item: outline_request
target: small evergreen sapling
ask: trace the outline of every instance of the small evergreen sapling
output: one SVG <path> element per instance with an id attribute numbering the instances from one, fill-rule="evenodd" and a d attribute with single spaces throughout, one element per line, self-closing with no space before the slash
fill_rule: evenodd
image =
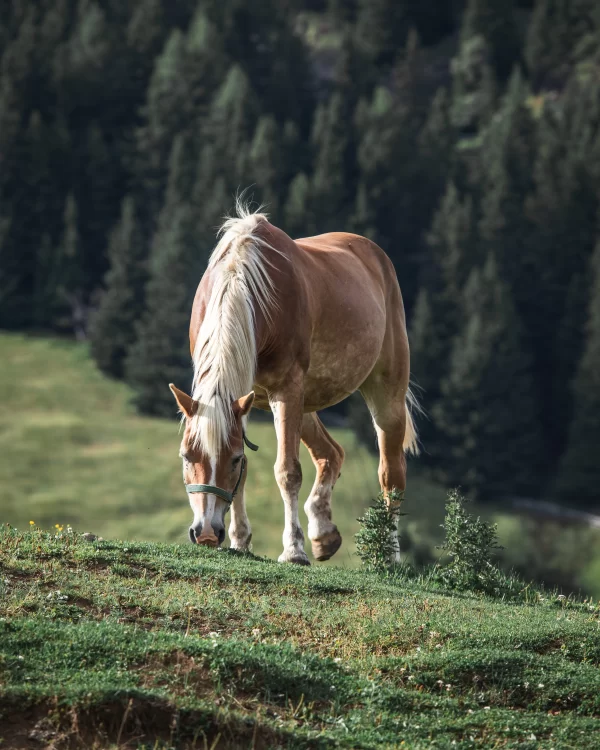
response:
<path id="1" fill-rule="evenodd" d="M 453 589 L 463 590 L 467 589 L 491 593 L 499 587 L 502 578 L 501 573 L 492 560 L 493 550 L 501 549 L 497 542 L 497 526 L 486 522 L 480 518 L 468 513 L 466 509 L 467 500 L 456 490 L 451 490 L 446 503 L 446 512 L 445 523 L 441 525 L 445 530 L 445 539 L 440 548 L 452 559 L 440 572 L 440 577 L 443 583 Z"/>
<path id="2" fill-rule="evenodd" d="M 400 507 L 403 500 L 403 493 L 397 490 L 389 492 L 389 501 L 385 499 L 382 493 L 358 520 L 361 526 L 355 537 L 357 553 L 362 562 L 367 568 L 380 572 L 386 571 L 394 560 L 398 549 L 397 530 L 399 517 L 404 514 L 400 513 Z"/>

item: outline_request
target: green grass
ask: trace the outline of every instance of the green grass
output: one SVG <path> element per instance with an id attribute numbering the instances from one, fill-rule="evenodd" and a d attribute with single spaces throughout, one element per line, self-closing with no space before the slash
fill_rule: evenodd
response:
<path id="1" fill-rule="evenodd" d="M 402 573 L 391 579 L 360 571 L 320 567 L 305 569 L 231 552 L 176 545 L 133 542 L 85 542 L 77 534 L 18 531 L 4 526 L 0 532 L 0 735 L 6 747 L 299 748 L 490 748 L 600 748 L 600 609 L 590 604 L 526 590 L 518 603 L 444 592 L 431 577 Z"/>
<path id="2" fill-rule="evenodd" d="M 91 531 L 104 537 L 152 541 L 186 541 L 191 514 L 182 484 L 177 420 L 148 419 L 135 414 L 130 404 L 131 394 L 129 387 L 101 376 L 90 359 L 86 346 L 70 341 L 0 333 L 0 520 L 27 529 L 29 519 L 46 528 L 69 523 L 82 531 Z M 561 585 L 566 592 L 580 589 L 599 598 L 600 532 L 526 518 L 487 503 L 473 510 L 497 522 L 505 568 L 517 567 L 523 575 Z M 275 558 L 280 554 L 284 510 L 273 475 L 276 447 L 273 425 L 251 419 L 250 437 L 261 446 L 258 454 L 249 453 L 248 508 L 253 529 L 253 552 Z M 346 451 L 346 460 L 333 497 L 333 514 L 344 539 L 341 549 L 327 565 L 350 567 L 358 565 L 354 541 L 358 526 L 357 520 L 377 492 L 377 458 L 358 445 L 349 430 L 331 430 Z M 403 549 L 411 559 L 423 560 L 440 554 L 435 548 L 441 541 L 446 491 L 418 474 L 419 459 L 409 461 L 407 496 L 401 521 Z M 314 468 L 306 451 L 301 449 L 304 477 L 302 500 L 307 497 L 314 478 Z"/>
<path id="3" fill-rule="evenodd" d="M 109 538 L 155 541 L 186 541 L 191 512 L 182 482 L 178 422 L 137 416 L 130 404 L 131 394 L 129 387 L 104 377 L 93 365 L 86 347 L 74 342 L 2 333 L 0 343 L 0 520 L 24 529 L 32 519 L 40 526 L 52 529 L 56 523 L 67 524 Z M 282 550 L 283 506 L 273 473 L 276 451 L 276 438 L 272 424 L 250 420 L 249 437 L 261 447 L 258 453 L 250 453 L 247 492 L 248 511 L 253 530 L 253 552 L 276 558 Z M 349 430 L 332 430 L 333 435 L 344 447 L 347 457 L 333 497 L 333 514 L 345 542 L 330 565 L 356 566 L 354 536 L 359 527 L 356 520 L 378 491 L 377 459 L 357 443 Z M 417 510 L 419 519 L 440 524 L 443 514 L 444 491 L 425 481 L 414 477 L 407 494 L 406 511 Z M 307 497 L 315 477 L 313 463 L 302 445 L 303 499 Z M 411 506 L 410 497 L 419 497 L 420 503 Z"/>

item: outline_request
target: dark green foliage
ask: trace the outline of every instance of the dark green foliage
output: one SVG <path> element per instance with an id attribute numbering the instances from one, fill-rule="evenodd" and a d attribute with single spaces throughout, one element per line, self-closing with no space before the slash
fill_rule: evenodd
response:
<path id="1" fill-rule="evenodd" d="M 598 10 L 596 0 L 537 0 L 528 30 L 525 54 L 531 76 L 536 87 L 543 85 L 549 87 L 564 83 L 579 42 L 594 28 L 595 22 L 594 12 Z"/>
<path id="2" fill-rule="evenodd" d="M 465 499 L 456 489 L 449 493 L 446 505 L 446 515 L 443 527 L 445 531 L 445 540 L 439 548 L 450 558 L 450 562 L 441 568 L 439 575 L 440 579 L 451 588 L 461 590 L 481 591 L 492 593 L 498 588 L 502 575 L 493 560 L 494 550 L 499 549 L 496 526 L 468 513 Z"/>
<path id="3" fill-rule="evenodd" d="M 562 462 L 559 476 L 557 493 L 565 502 L 584 505 L 591 508 L 597 507 L 598 499 L 600 495 L 600 464 L 598 450 L 600 443 L 600 244 L 598 242 L 591 266 L 593 277 L 590 294 L 589 313 L 583 353 L 573 385 L 573 418 L 568 429 L 568 440 L 567 449 Z"/>
<path id="4" fill-rule="evenodd" d="M 350 170 L 352 163 L 352 145 L 350 124 L 353 112 L 353 96 L 348 87 L 339 87 L 331 96 L 328 101 L 317 107 L 312 134 L 312 142 L 315 153 L 315 167 L 311 187 L 311 196 L 313 219 L 320 231 L 333 231 L 347 211 L 350 197 Z"/>
<path id="5" fill-rule="evenodd" d="M 473 271 L 464 290 L 464 322 L 454 342 L 447 375 L 442 382 L 442 399 L 433 409 L 435 423 L 442 435 L 444 452 L 437 466 L 446 485 L 461 483 L 464 488 L 480 497 L 505 496 L 511 492 L 526 493 L 534 491 L 539 481 L 540 460 L 542 448 L 530 356 L 523 343 L 522 331 L 508 288 L 499 278 L 497 264 L 490 255 L 483 269 Z"/>
<path id="6" fill-rule="evenodd" d="M 285 230 L 293 237 L 300 237 L 310 234 L 310 229 L 308 223 L 308 204 L 311 194 L 309 177 L 303 172 L 299 172 L 291 182 L 289 188 L 287 201 L 284 208 L 283 215 L 283 225 Z"/>
<path id="7" fill-rule="evenodd" d="M 476 35 L 465 39 L 461 42 L 457 56 L 452 60 L 451 66 L 453 87 L 452 92 L 451 123 L 461 134 L 472 136 L 489 121 L 493 113 L 497 94 L 497 83 L 491 60 L 490 46 L 484 36 Z"/>
<path id="8" fill-rule="evenodd" d="M 111 234 L 108 250 L 111 265 L 106 277 L 106 288 L 93 319 L 90 334 L 92 355 L 102 371 L 115 377 L 123 377 L 125 356 L 135 340 L 135 324 L 143 312 L 145 286 L 147 279 L 147 247 L 138 223 L 135 204 L 131 197 L 127 197 L 123 203 L 120 222 Z"/>
<path id="9" fill-rule="evenodd" d="M 363 564 L 369 569 L 378 572 L 383 572 L 389 569 L 398 550 L 398 542 L 393 533 L 397 531 L 399 518 L 402 515 L 400 511 L 404 493 L 393 489 L 386 500 L 382 492 L 359 520 L 361 527 L 355 536 L 357 553 Z"/>
<path id="10" fill-rule="evenodd" d="M 172 397 L 167 386 L 172 381 L 188 391 L 191 383 L 191 360 L 188 341 L 188 329 L 193 290 L 180 282 L 194 269 L 198 269 L 199 263 L 194 254 L 196 250 L 194 214 L 190 207 L 183 204 L 173 211 L 169 227 L 164 229 L 152 250 L 150 277 L 146 291 L 146 309 L 139 324 L 136 343 L 129 349 L 126 365 L 126 377 L 136 390 L 136 405 L 147 414 L 169 416 L 175 413 Z"/>
<path id="11" fill-rule="evenodd" d="M 463 289 L 477 256 L 474 243 L 473 208 L 471 198 L 462 198 L 455 184 L 449 183 L 438 210 L 434 216 L 432 228 L 427 237 L 431 258 L 430 266 L 423 272 L 423 282 L 414 307 L 410 329 L 411 359 L 411 368 L 415 381 L 423 390 L 423 402 L 429 415 L 420 425 L 421 438 L 424 447 L 423 462 L 432 465 L 439 465 L 446 448 L 436 417 L 436 406 L 442 397 L 442 381 L 441 374 L 448 371 L 453 341 L 464 322 Z"/>
<path id="12" fill-rule="evenodd" d="M 519 59 L 519 53 L 520 43 L 513 0 L 468 0 L 461 31 L 461 39 L 463 43 L 479 35 L 485 38 L 490 47 L 491 53 L 491 58 L 496 74 L 501 78 L 505 78 Z"/>
<path id="13" fill-rule="evenodd" d="M 357 19 L 356 24 L 359 31 L 359 39 L 371 61 L 377 65 L 388 65 L 392 63 L 398 49 L 402 47 L 406 39 L 410 26 L 405 3 L 397 0 L 357 0 Z"/>
<path id="14" fill-rule="evenodd" d="M 249 183 L 253 183 L 260 188 L 257 192 L 256 199 L 260 204 L 265 206 L 269 214 L 277 214 L 279 207 L 279 198 L 281 191 L 281 181 L 279 171 L 279 165 L 282 159 L 282 150 L 280 134 L 275 119 L 271 116 L 259 118 L 250 146 L 246 171 Z"/>

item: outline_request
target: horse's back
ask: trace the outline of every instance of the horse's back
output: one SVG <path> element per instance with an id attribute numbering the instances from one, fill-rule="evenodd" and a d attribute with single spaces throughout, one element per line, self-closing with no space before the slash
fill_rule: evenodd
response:
<path id="1" fill-rule="evenodd" d="M 333 232 L 309 237 L 296 239 L 295 244 L 305 253 L 309 263 L 319 266 L 326 271 L 331 268 L 337 271 L 340 265 L 349 270 L 356 268 L 362 273 L 378 281 L 396 281 L 395 271 L 392 262 L 386 254 L 377 244 L 365 237 L 356 234 L 344 232 Z"/>

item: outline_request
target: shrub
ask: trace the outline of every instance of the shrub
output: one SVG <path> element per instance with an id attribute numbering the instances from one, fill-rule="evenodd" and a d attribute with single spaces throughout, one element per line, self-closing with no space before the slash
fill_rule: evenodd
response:
<path id="1" fill-rule="evenodd" d="M 382 492 L 369 508 L 365 512 L 363 516 L 357 519 L 361 526 L 355 537 L 357 553 L 363 564 L 370 569 L 380 572 L 385 572 L 391 566 L 398 548 L 397 537 L 391 534 L 397 530 L 399 517 L 404 514 L 400 513 L 400 506 L 403 500 L 403 492 L 393 490 L 389 495 L 389 504 Z"/>
<path id="2" fill-rule="evenodd" d="M 445 523 L 441 525 L 445 530 L 445 539 L 443 544 L 437 548 L 444 550 L 451 559 L 447 565 L 441 568 L 439 575 L 442 582 L 451 588 L 461 590 L 467 589 L 492 593 L 499 588 L 504 577 L 493 561 L 493 551 L 501 548 L 497 542 L 497 524 L 489 524 L 480 518 L 468 513 L 466 507 L 467 501 L 458 490 L 453 490 L 449 494 L 446 504 L 446 512 Z"/>

